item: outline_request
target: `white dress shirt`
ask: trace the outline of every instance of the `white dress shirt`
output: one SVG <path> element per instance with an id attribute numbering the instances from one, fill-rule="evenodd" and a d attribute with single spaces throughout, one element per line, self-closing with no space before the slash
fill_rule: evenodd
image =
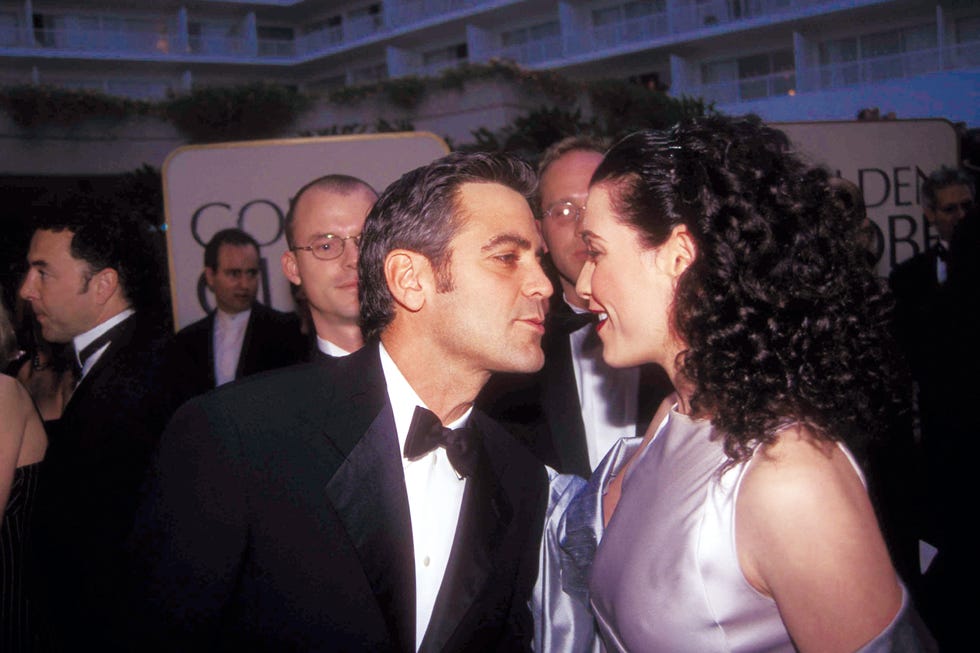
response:
<path id="1" fill-rule="evenodd" d="M 596 346 L 587 350 L 583 346 L 591 328 L 583 328 L 569 334 L 570 348 L 584 427 L 590 467 L 594 470 L 612 447 L 623 437 L 632 437 L 636 435 L 639 368 L 611 368 L 602 359 L 602 347 Z M 587 312 L 568 304 L 571 309 L 577 313 Z"/>
<path id="2" fill-rule="evenodd" d="M 343 357 L 348 355 L 353 352 L 347 351 L 333 343 L 324 339 L 317 335 L 316 337 L 318 350 L 325 354 L 334 357 Z"/>
<path id="3" fill-rule="evenodd" d="M 213 343 L 216 387 L 234 380 L 237 370 L 251 309 L 234 314 L 229 314 L 219 309 L 215 312 Z"/>
<path id="4" fill-rule="evenodd" d="M 81 364 L 78 354 L 87 346 L 116 325 L 135 313 L 135 309 L 127 308 L 119 313 L 86 332 L 73 338 L 73 345 L 76 358 Z M 108 342 L 91 354 L 82 367 L 78 382 L 87 375 L 112 342 Z"/>
<path id="5" fill-rule="evenodd" d="M 458 477 L 448 458 L 444 448 L 440 447 L 414 461 L 402 456 L 402 460 L 413 534 L 416 588 L 416 649 L 420 648 L 449 559 L 459 517 L 466 481 Z M 416 406 L 428 408 L 410 385 L 382 345 L 380 345 L 380 358 L 395 422 L 399 451 L 403 452 Z M 446 426 L 453 428 L 464 427 L 472 411 L 472 407 L 461 418 Z"/>

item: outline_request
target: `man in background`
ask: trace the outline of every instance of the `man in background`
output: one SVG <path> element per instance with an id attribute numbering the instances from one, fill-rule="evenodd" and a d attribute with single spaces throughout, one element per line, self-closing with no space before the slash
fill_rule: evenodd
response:
<path id="1" fill-rule="evenodd" d="M 217 308 L 204 318 L 182 329 L 177 335 L 175 356 L 182 381 L 188 385 L 191 394 L 198 394 L 244 376 L 296 363 L 304 359 L 305 347 L 297 316 L 267 307 L 256 301 L 259 283 L 259 247 L 254 238 L 240 229 L 226 229 L 216 233 L 204 248 L 204 272 L 207 285 L 214 293 Z"/>
<path id="2" fill-rule="evenodd" d="M 35 570 L 52 625 L 53 651 L 77 645 L 90 650 L 112 650 L 120 627 L 113 610 L 123 582 L 118 561 L 135 512 L 137 492 L 158 437 L 180 398 L 172 392 L 164 371 L 165 351 L 170 337 L 165 333 L 160 288 L 166 287 L 149 224 L 118 212 L 112 204 L 95 204 L 82 196 L 54 203 L 37 219 L 27 258 L 29 269 L 19 293 L 30 303 L 47 341 L 72 344 L 77 383 L 59 422 L 48 423 L 49 441 L 35 508 Z"/>
<path id="3" fill-rule="evenodd" d="M 595 316 L 587 310 L 587 303 L 575 293 L 575 284 L 585 262 L 585 246 L 577 231 L 592 176 L 608 147 L 605 142 L 585 136 L 572 136 L 554 144 L 545 151 L 538 166 L 537 223 L 557 278 L 542 347 L 546 355 L 543 370 L 531 376 L 496 375 L 482 392 L 477 404 L 520 435 L 543 462 L 560 472 L 577 474 L 587 478 L 617 440 L 643 434 L 660 402 L 672 389 L 664 370 L 654 365 L 623 369 L 611 368 L 602 361 L 601 347 L 594 329 Z"/>
<path id="4" fill-rule="evenodd" d="M 303 289 L 314 327 L 317 349 L 327 356 L 338 357 L 347 355 L 359 349 L 364 344 L 358 320 L 359 316 L 357 264 L 359 244 L 364 221 L 377 199 L 377 194 L 372 187 L 362 180 L 347 175 L 328 175 L 311 181 L 299 190 L 291 203 L 285 222 L 285 232 L 289 249 L 280 257 L 283 273 L 291 283 Z"/>

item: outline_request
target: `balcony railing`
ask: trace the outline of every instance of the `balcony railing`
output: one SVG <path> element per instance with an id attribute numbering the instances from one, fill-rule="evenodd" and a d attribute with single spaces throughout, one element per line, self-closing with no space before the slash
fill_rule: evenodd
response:
<path id="1" fill-rule="evenodd" d="M 300 37 L 297 43 L 297 52 L 304 54 L 314 54 L 330 50 L 374 36 L 387 31 L 382 20 L 381 16 L 370 16 L 351 20 L 339 25 L 324 28 L 311 32 Z"/>
<path id="2" fill-rule="evenodd" d="M 344 35 L 342 27 L 339 25 L 323 28 L 300 36 L 297 42 L 297 50 L 302 53 L 308 53 L 326 50 L 339 46 L 344 42 Z"/>
<path id="3" fill-rule="evenodd" d="M 449 69 L 465 64 L 468 61 L 465 57 L 460 59 L 454 59 L 435 62 L 428 64 L 424 64 L 418 69 L 417 74 L 421 76 L 437 76 L 443 71 Z"/>
<path id="4" fill-rule="evenodd" d="M 668 13 L 664 12 L 627 21 L 614 23 L 595 27 L 584 33 L 565 37 L 566 52 L 573 54 L 612 48 L 627 43 L 650 40 L 669 35 Z"/>
<path id="5" fill-rule="evenodd" d="M 788 95 L 796 90 L 796 77 L 794 72 L 789 71 L 762 76 L 712 83 L 690 89 L 690 94 L 701 97 L 706 101 L 715 102 L 719 104 L 734 103 L 771 97 Z"/>
<path id="6" fill-rule="evenodd" d="M 884 56 L 819 66 L 815 71 L 819 89 L 830 89 L 910 77 L 942 70 L 939 48 L 931 48 Z"/>
<path id="7" fill-rule="evenodd" d="M 296 55 L 296 49 L 294 41 L 290 41 L 277 39 L 258 39 L 258 45 L 257 52 L 259 57 L 284 58 L 290 58 Z"/>
<path id="8" fill-rule="evenodd" d="M 947 69 L 955 69 L 980 66 L 980 40 L 957 44 L 947 48 L 944 53 L 943 62 L 943 67 Z"/>
<path id="9" fill-rule="evenodd" d="M 513 45 L 503 48 L 493 56 L 523 64 L 531 64 L 559 59 L 563 56 L 562 43 L 561 37 L 557 36 L 517 45 Z"/>
<path id="10" fill-rule="evenodd" d="M 74 51 L 97 52 L 117 52 L 166 54 L 177 52 L 175 35 L 156 31 L 93 30 L 71 29 L 53 29 L 42 28 L 33 30 L 35 47 Z"/>
<path id="11" fill-rule="evenodd" d="M 390 8 L 388 12 L 389 28 L 396 29 L 431 18 L 480 5 L 485 0 L 406 0 Z"/>
<path id="12" fill-rule="evenodd" d="M 188 51 L 193 54 L 219 56 L 239 56 L 251 54 L 247 50 L 245 38 L 237 36 L 191 36 L 188 40 Z"/>

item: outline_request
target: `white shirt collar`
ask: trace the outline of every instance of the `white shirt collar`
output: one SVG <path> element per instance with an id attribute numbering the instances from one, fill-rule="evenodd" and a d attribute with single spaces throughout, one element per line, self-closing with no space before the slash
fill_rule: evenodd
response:
<path id="1" fill-rule="evenodd" d="M 323 353 L 335 357 L 341 357 L 346 356 L 352 353 L 325 339 L 324 339 L 317 335 L 317 348 Z"/>
<path id="2" fill-rule="evenodd" d="M 127 308 L 99 324 L 93 328 L 73 338 L 73 344 L 77 358 L 78 352 L 82 351 L 84 348 L 110 329 L 135 313 L 134 308 Z"/>
<path id="3" fill-rule="evenodd" d="M 420 406 L 429 409 L 409 383 L 386 350 L 383 344 L 379 343 L 379 350 L 383 373 L 385 378 L 389 400 L 392 409 L 399 446 L 399 451 L 404 451 L 405 444 L 416 406 Z M 450 428 L 459 428 L 465 425 L 473 410 L 472 405 L 460 418 L 446 426 Z"/>
<path id="4" fill-rule="evenodd" d="M 216 318 L 227 324 L 239 325 L 243 321 L 247 321 L 251 313 L 252 309 L 250 308 L 235 314 L 225 312 L 220 309 L 216 309 Z"/>
<path id="5" fill-rule="evenodd" d="M 583 314 L 591 312 L 587 309 L 580 308 L 574 305 L 568 301 L 567 297 L 563 292 L 562 298 L 565 303 L 571 310 L 577 314 Z"/>

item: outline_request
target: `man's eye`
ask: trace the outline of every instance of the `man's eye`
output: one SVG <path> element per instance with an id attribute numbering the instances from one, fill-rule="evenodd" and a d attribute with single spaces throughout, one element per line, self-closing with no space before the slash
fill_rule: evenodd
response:
<path id="1" fill-rule="evenodd" d="M 508 263 L 509 264 L 517 262 L 518 258 L 517 254 L 511 253 L 507 253 L 505 254 L 500 254 L 495 256 L 496 259 L 504 263 Z"/>

